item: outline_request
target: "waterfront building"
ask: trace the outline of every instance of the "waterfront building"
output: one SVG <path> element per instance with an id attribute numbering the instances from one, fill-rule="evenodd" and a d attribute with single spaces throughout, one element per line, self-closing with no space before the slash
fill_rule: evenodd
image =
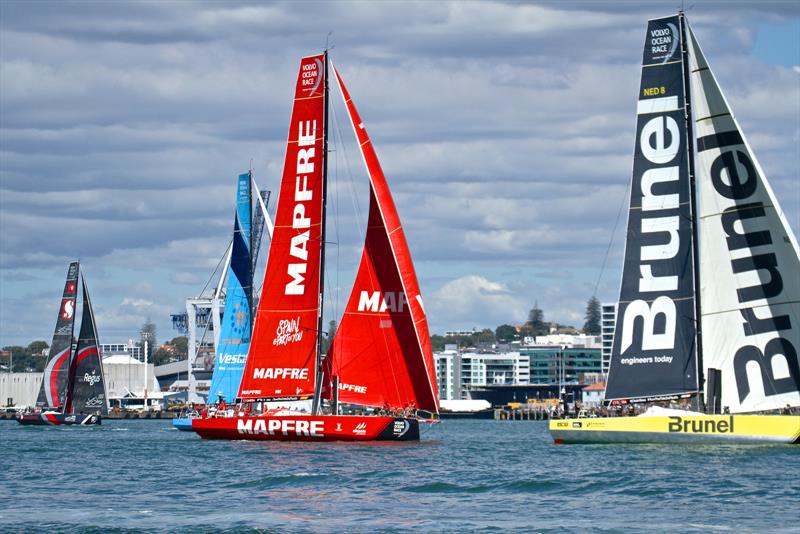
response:
<path id="1" fill-rule="evenodd" d="M 471 387 L 490 384 L 497 385 L 503 385 L 526 384 L 530 382 L 530 362 L 528 357 L 516 352 L 484 353 L 470 352 L 461 352 L 453 345 L 447 345 L 445 351 L 435 353 L 437 376 L 441 399 L 448 400 L 468 399 L 466 391 Z"/>
<path id="2" fill-rule="evenodd" d="M 133 358 L 139 361 L 144 361 L 144 355 L 143 348 L 133 341 L 129 339 L 127 343 L 100 343 L 100 350 L 103 357 L 104 358 L 111 356 L 125 355 Z"/>
<path id="3" fill-rule="evenodd" d="M 153 364 L 148 363 L 146 370 L 143 362 L 127 354 L 119 354 L 108 356 L 104 355 L 102 362 L 107 396 L 112 407 L 116 406 L 140 408 L 144 405 L 143 398 L 146 388 L 149 407 L 155 407 L 163 396 L 158 383 L 155 379 Z M 22 407 L 35 405 L 41 385 L 43 373 L 39 372 L 30 373 L 0 373 L 0 405 Z"/>
<path id="4" fill-rule="evenodd" d="M 542 346 L 520 347 L 520 354 L 528 356 L 530 364 L 529 376 L 533 384 L 571 384 L 586 383 L 592 378 L 599 376 L 602 368 L 601 361 L 601 348 L 571 347 L 559 345 L 540 345 Z"/>
<path id="5" fill-rule="evenodd" d="M 617 310 L 617 302 L 612 303 L 603 303 L 601 306 L 601 327 L 602 349 L 602 373 L 607 376 L 610 365 L 611 355 L 613 344 Z"/>
<path id="6" fill-rule="evenodd" d="M 606 386 L 605 382 L 598 382 L 585 387 L 582 391 L 582 403 L 585 408 L 597 408 L 602 406 L 604 398 Z"/>
<path id="7" fill-rule="evenodd" d="M 472 330 L 452 331 L 445 331 L 444 337 L 470 336 L 478 332 L 478 331 L 474 326 Z"/>
<path id="8" fill-rule="evenodd" d="M 469 400 L 485 400 L 495 407 L 505 406 L 511 403 L 519 403 L 538 408 L 552 408 L 558 405 L 560 398 L 572 405 L 582 399 L 581 391 L 586 386 L 579 384 L 567 384 L 563 385 L 553 384 L 524 384 L 520 385 L 495 385 L 477 386 L 470 388 L 467 392 Z"/>
<path id="9" fill-rule="evenodd" d="M 0 374 L 0 404 L 5 407 L 19 407 L 32 406 L 35 404 L 41 384 L 43 372 L 19 372 L 17 373 L 4 373 Z"/>

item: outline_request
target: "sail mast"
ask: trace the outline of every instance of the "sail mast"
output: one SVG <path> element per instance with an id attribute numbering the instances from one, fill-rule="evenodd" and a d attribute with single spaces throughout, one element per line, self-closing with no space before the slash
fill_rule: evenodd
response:
<path id="1" fill-rule="evenodd" d="M 694 278 L 695 307 L 696 371 L 698 388 L 697 399 L 697 410 L 701 412 L 705 411 L 704 392 L 704 380 L 701 308 L 700 271 L 697 206 L 697 200 L 694 145 L 695 141 L 692 117 L 690 82 L 690 68 L 686 35 L 686 23 L 684 11 L 680 9 L 679 13 L 681 40 L 684 93 L 685 124 L 687 137 L 689 188 L 692 240 L 692 258 Z"/>
<path id="2" fill-rule="evenodd" d="M 322 362 L 324 357 L 322 349 L 323 321 L 324 288 L 326 230 L 327 179 L 328 163 L 328 124 L 329 92 L 328 63 L 328 52 L 326 48 L 324 55 L 323 81 L 324 89 L 323 135 L 323 148 L 322 155 L 323 159 L 322 176 L 322 210 L 320 234 L 319 295 L 317 337 L 317 348 L 315 362 L 315 368 L 316 376 L 312 408 L 312 414 L 320 414 L 323 373 Z"/>

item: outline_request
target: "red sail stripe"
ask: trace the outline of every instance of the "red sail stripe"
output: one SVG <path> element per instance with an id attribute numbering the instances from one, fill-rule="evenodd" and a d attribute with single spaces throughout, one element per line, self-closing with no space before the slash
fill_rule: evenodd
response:
<path id="1" fill-rule="evenodd" d="M 253 336 L 239 392 L 239 397 L 251 399 L 309 396 L 314 392 L 318 325 L 321 251 L 324 150 L 324 110 L 325 106 L 324 75 L 325 64 L 324 55 L 302 58 L 297 81 L 284 166 L 272 238 L 262 292 L 255 320 Z"/>
<path id="2" fill-rule="evenodd" d="M 372 144 L 342 79 L 334 67 L 334 72 L 370 178 L 370 213 L 362 260 L 347 307 L 325 366 L 329 383 L 332 373 L 340 378 L 339 398 L 342 402 L 403 407 L 414 404 L 418 408 L 438 412 L 438 396 L 430 338 L 418 284 L 410 253 L 393 199 Z"/>
<path id="3" fill-rule="evenodd" d="M 61 400 L 58 394 L 58 380 L 61 369 L 70 353 L 70 349 L 65 349 L 62 353 L 58 355 L 52 367 L 49 377 L 49 384 L 51 396 L 53 400 L 53 407 L 59 407 Z"/>

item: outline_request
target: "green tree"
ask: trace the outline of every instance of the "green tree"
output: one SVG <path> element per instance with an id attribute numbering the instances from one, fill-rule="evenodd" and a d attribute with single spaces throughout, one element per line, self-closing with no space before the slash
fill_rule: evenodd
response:
<path id="1" fill-rule="evenodd" d="M 435 334 L 431 336 L 431 340 L 432 350 L 438 352 L 443 351 L 448 339 L 441 335 Z"/>
<path id="2" fill-rule="evenodd" d="M 170 351 L 161 348 L 154 350 L 149 358 L 149 362 L 156 366 L 171 362 L 175 360 L 175 355 Z"/>
<path id="3" fill-rule="evenodd" d="M 37 354 L 41 355 L 43 350 L 49 348 L 49 344 L 44 341 L 34 341 L 29 344 L 27 348 L 31 355 Z"/>
<path id="4" fill-rule="evenodd" d="M 170 340 L 168 344 L 175 346 L 175 356 L 179 359 L 185 359 L 188 355 L 188 340 L 186 336 L 179 336 Z"/>
<path id="5" fill-rule="evenodd" d="M 592 296 L 587 303 L 585 317 L 585 322 L 583 328 L 583 333 L 591 335 L 599 335 L 601 332 L 601 305 L 599 300 L 594 296 Z"/>
<path id="6" fill-rule="evenodd" d="M 510 342 L 514 340 L 518 336 L 518 332 L 514 326 L 506 324 L 504 324 L 497 327 L 495 331 L 495 336 L 498 342 Z"/>
<path id="7" fill-rule="evenodd" d="M 539 335 L 545 335 L 549 333 L 550 324 L 544 321 L 544 313 L 542 309 L 538 307 L 538 301 L 535 301 L 534 307 L 529 312 L 527 321 L 525 324 L 526 330 L 525 334 L 534 336 Z"/>

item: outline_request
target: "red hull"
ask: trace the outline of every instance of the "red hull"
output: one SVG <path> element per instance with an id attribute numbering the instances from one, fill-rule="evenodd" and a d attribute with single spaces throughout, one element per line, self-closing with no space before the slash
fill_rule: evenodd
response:
<path id="1" fill-rule="evenodd" d="M 204 439 L 305 441 L 419 441 L 419 422 L 415 419 L 398 417 L 378 416 L 283 415 L 275 416 L 193 419 L 191 428 Z"/>

